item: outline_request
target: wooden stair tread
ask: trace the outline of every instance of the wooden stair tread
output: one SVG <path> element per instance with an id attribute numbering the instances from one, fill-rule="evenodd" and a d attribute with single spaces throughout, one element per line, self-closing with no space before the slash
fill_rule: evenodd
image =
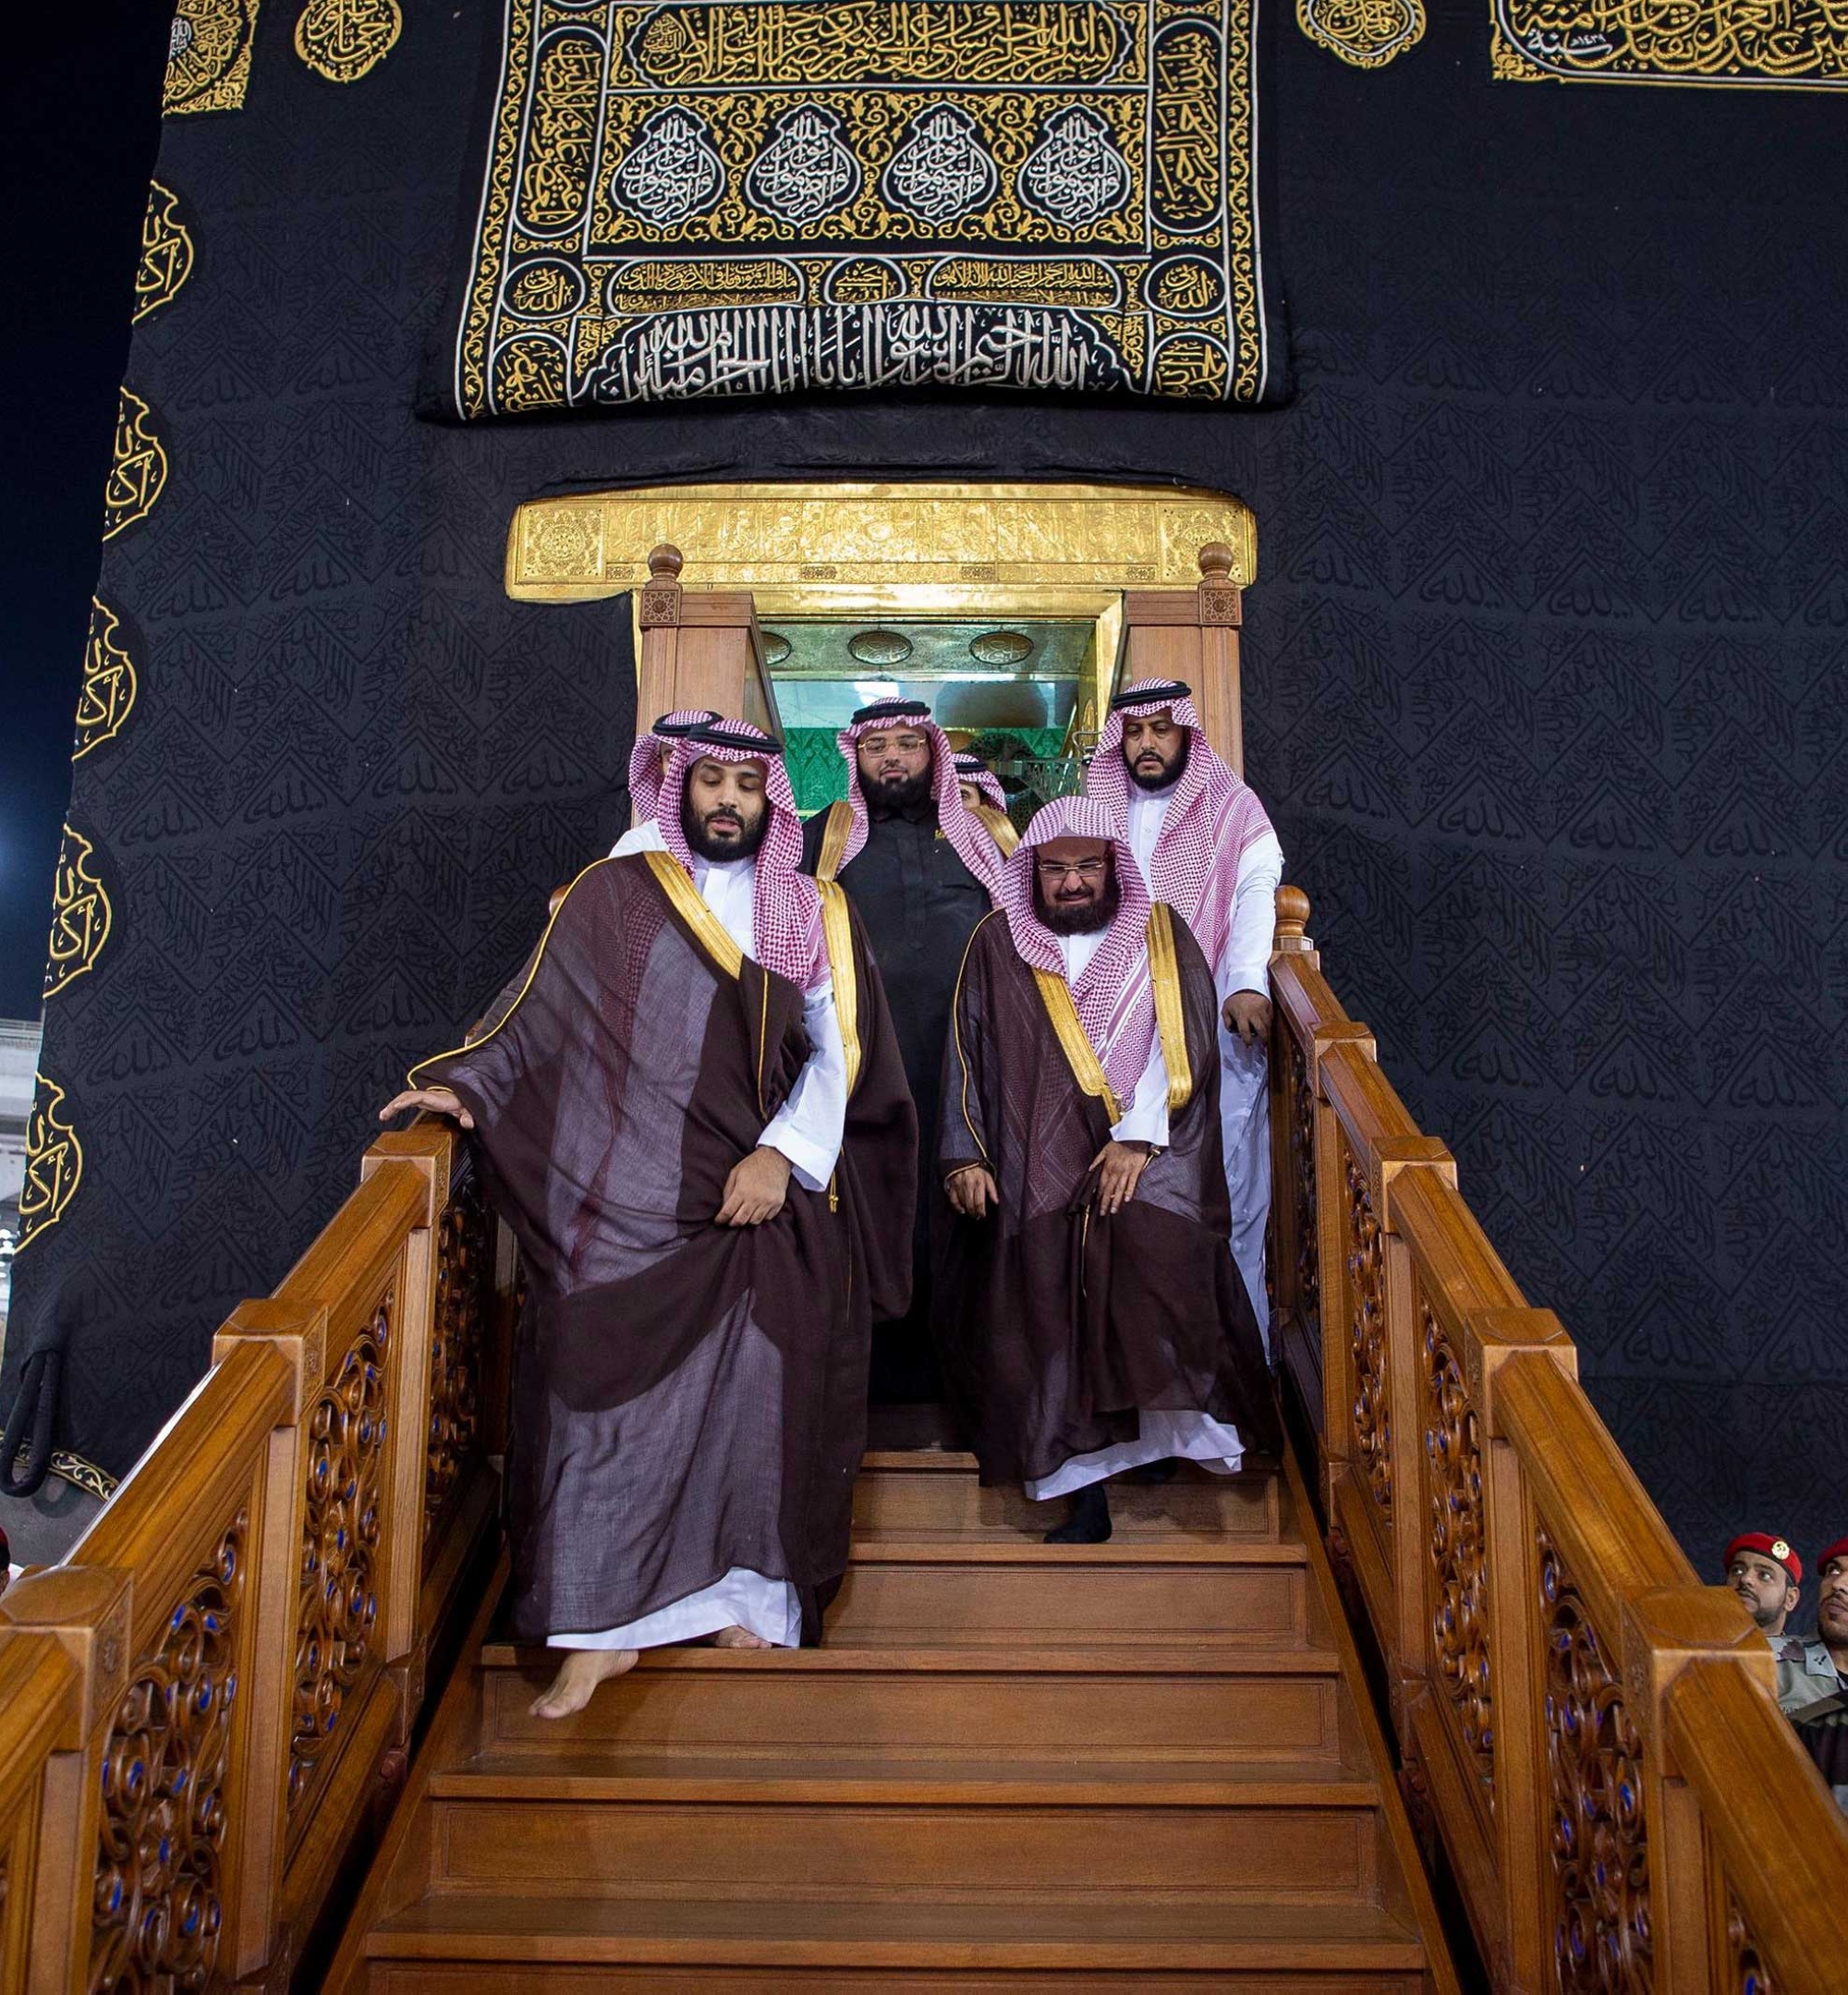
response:
<path id="1" fill-rule="evenodd" d="M 1108 1542 L 1093 1545 L 1048 1545 L 1039 1538 L 1003 1527 L 994 1527 L 983 1537 L 948 1530 L 940 1533 L 857 1531 L 852 1540 L 851 1563 L 915 1563 L 967 1565 L 1018 1564 L 1058 1568 L 1190 1564 L 1302 1566 L 1307 1560 L 1303 1543 L 1198 1533 L 1190 1537 L 1184 1532 L 1117 1532 Z"/>
<path id="2" fill-rule="evenodd" d="M 540 1747 L 480 1752 L 431 1779 L 432 1798 L 507 1801 L 561 1798 L 629 1803 L 662 1800 L 756 1804 L 834 1802 L 930 1806 L 1110 1806 L 1372 1808 L 1380 1797 L 1373 1780 L 1343 1777 L 1325 1762 L 1076 1758 L 963 1760 L 949 1757 L 806 1754 L 799 1756 L 687 1752 L 642 1754 Z"/>
<path id="3" fill-rule="evenodd" d="M 856 1892 L 852 1897 L 745 1896 L 511 1897 L 432 1893 L 371 1928 L 365 1949 L 371 1957 L 492 1961 L 671 1962 L 744 1965 L 1072 1967 L 1408 1971 L 1425 1964 L 1414 1929 L 1378 1906 L 1157 1895 L 1038 1895 L 1018 1889 L 979 1896 Z"/>
<path id="4" fill-rule="evenodd" d="M 644 1651 L 634 1676 L 686 1672 L 759 1673 L 768 1672 L 1081 1674 L 1339 1675 L 1339 1660 L 1332 1648 L 1314 1643 L 1300 1647 L 1271 1639 L 1245 1644 L 1236 1640 L 1140 1645 L 1127 1636 L 1122 1642 L 1075 1648 L 973 1640 L 967 1643 L 944 1643 L 940 1635 L 917 1629 L 894 1631 L 894 1644 L 759 1651 L 687 1646 Z M 505 1641 L 484 1643 L 479 1659 L 483 1669 L 553 1673 L 557 1668 L 557 1651 Z"/>

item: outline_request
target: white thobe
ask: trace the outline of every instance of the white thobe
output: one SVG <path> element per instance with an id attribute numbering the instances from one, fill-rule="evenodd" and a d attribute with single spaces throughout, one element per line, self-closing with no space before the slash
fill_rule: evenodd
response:
<path id="1" fill-rule="evenodd" d="M 1223 1006 L 1230 994 L 1243 990 L 1269 995 L 1268 970 L 1275 927 L 1275 894 L 1282 877 L 1283 855 L 1274 833 L 1267 831 L 1245 848 L 1237 869 L 1232 920 L 1220 960 L 1212 966 L 1220 1020 L 1222 1137 L 1232 1218 L 1229 1242 L 1269 1353 L 1270 1341 L 1270 1308 L 1264 1280 L 1264 1250 L 1271 1186 L 1267 1047 L 1246 1045 L 1223 1024 Z M 1129 805 L 1128 842 L 1146 880 L 1173 793 L 1133 790 Z"/>
<path id="2" fill-rule="evenodd" d="M 630 1624 L 611 1629 L 550 1636 L 548 1648 L 610 1650 L 687 1642 L 730 1626 L 743 1627 L 777 1646 L 798 1646 L 801 1634 L 801 1605 L 794 1585 L 743 1567 L 733 1567 L 718 1581 Z M 812 1193 L 825 1190 L 838 1160 L 845 1125 L 846 1082 L 845 1046 L 833 1000 L 832 980 L 826 979 L 804 998 L 804 1021 L 811 1051 L 785 1102 L 762 1130 L 758 1143 L 784 1154 L 798 1183 Z M 754 957 L 755 857 L 719 862 L 696 862 L 694 880 L 701 896 L 740 951 Z M 626 834 L 614 856 L 626 856 L 622 845 L 653 833 L 653 842 L 628 845 L 628 851 L 662 849 L 657 825 L 651 821 Z"/>
<path id="3" fill-rule="evenodd" d="M 1195 1460 L 1214 1473 L 1234 1474 L 1241 1466 L 1242 1446 L 1235 1428 L 1196 1411 L 1139 1408 L 1137 1438 L 1065 1459 L 1049 1477 L 1026 1481 L 1025 1491 L 1030 1500 L 1050 1500 L 1148 1462 L 1179 1457 Z M 1112 1137 L 1120 1142 L 1145 1141 L 1159 1150 L 1169 1140 L 1168 1072 L 1158 1032 L 1126 1110 L 1111 1129 Z M 1103 940 L 1102 932 L 1059 937 L 1068 984 L 1077 981 Z"/>

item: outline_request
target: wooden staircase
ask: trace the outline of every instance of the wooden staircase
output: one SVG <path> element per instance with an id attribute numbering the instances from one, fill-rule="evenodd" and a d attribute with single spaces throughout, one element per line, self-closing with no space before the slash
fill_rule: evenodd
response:
<path id="1" fill-rule="evenodd" d="M 854 1560 L 820 1649 L 796 1653 L 656 1649 L 573 1721 L 546 1724 L 527 1712 L 551 1662 L 493 1638 L 497 1597 L 480 1615 L 327 1982 L 346 1995 L 458 1995 L 465 1990 L 847 1989 L 1417 1990 L 1455 1987 L 1387 1758 L 1293 1471 L 1112 1490 L 1116 1534 L 1104 1547 L 1046 1547 L 1047 1507 L 979 1486 L 967 1455 L 872 1454 L 857 1486 Z"/>

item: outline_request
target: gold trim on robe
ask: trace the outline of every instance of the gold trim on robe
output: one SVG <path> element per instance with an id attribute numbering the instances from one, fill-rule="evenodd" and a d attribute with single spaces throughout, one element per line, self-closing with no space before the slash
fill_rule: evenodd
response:
<path id="1" fill-rule="evenodd" d="M 686 922 L 716 967 L 736 980 L 740 975 L 745 955 L 708 905 L 681 863 L 671 854 L 659 850 L 646 850 L 642 855 L 675 912 Z"/>
<path id="2" fill-rule="evenodd" d="M 1004 858 L 1012 855 L 1019 843 L 1019 833 L 1004 812 L 985 801 L 967 807 L 988 831 Z"/>
<path id="3" fill-rule="evenodd" d="M 852 807 L 845 799 L 837 799 L 829 806 L 821 845 L 815 876 L 819 882 L 834 882 L 845 846 L 853 827 Z"/>
<path id="4" fill-rule="evenodd" d="M 1163 903 L 1151 904 L 1147 925 L 1148 953 L 1158 1032 L 1168 1077 L 1167 1101 L 1171 1117 L 1185 1107 L 1193 1090 L 1171 908 Z"/>
<path id="5" fill-rule="evenodd" d="M 851 918 L 845 890 L 833 878 L 818 880 L 825 943 L 833 984 L 833 1003 L 845 1050 L 846 1099 L 851 1100 L 859 1077 L 862 1057 L 858 1029 L 858 991 L 852 941 Z"/>
<path id="6" fill-rule="evenodd" d="M 1122 1119 L 1124 1110 L 1111 1088 L 1101 1064 L 1079 1019 L 1069 983 L 1064 976 L 1033 966 L 1032 973 L 1044 1006 L 1074 1077 L 1084 1093 L 1102 1101 L 1112 1126 Z"/>

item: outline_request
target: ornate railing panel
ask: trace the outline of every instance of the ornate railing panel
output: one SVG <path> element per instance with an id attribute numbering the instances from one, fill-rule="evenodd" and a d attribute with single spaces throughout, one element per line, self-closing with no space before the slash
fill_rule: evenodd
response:
<path id="1" fill-rule="evenodd" d="M 241 1305 L 216 1340 L 213 1369 L 67 1560 L 0 1595 L 0 1986 L 22 1985 L 13 1967 L 26 1945 L 46 1986 L 157 1991 L 215 1988 L 255 1978 L 281 1988 L 361 1840 L 377 1834 L 379 1784 L 397 1771 L 424 1694 L 426 1651 L 447 1637 L 468 1566 L 492 1533 L 494 1510 L 473 1396 L 495 1309 L 479 1293 L 492 1268 L 479 1202 L 450 1252 L 478 1285 L 471 1321 L 448 1326 L 456 1343 L 438 1353 L 435 1234 L 459 1172 L 454 1134 L 422 1125 L 368 1151 L 362 1183 L 271 1299 Z M 433 1406 L 447 1439 L 444 1502 L 429 1504 Z M 44 1707 L 29 1735 L 3 1693 L 17 1684 Z M 30 1887 L 33 1873 L 71 1879 L 70 1892 Z M 44 1698 L 67 1672 L 64 1706 Z"/>
<path id="2" fill-rule="evenodd" d="M 1818 1908 L 1848 1902 L 1848 1830 L 1774 1704 L 1769 1651 L 1725 1589 L 1702 1587 L 1576 1381 L 1576 1351 L 1556 1318 L 1529 1307 L 1470 1213 L 1443 1145 L 1420 1132 L 1380 1070 L 1372 1036 L 1342 1011 L 1307 937 L 1303 896 L 1283 890 L 1274 962 L 1273 1263 L 1282 1272 L 1284 1378 L 1305 1411 L 1313 1377 L 1324 1381 L 1319 1483 L 1332 1558 L 1379 1655 L 1404 1776 L 1428 1812 L 1496 1989 L 1620 1991 L 1724 1987 L 1823 1994 L 1840 1948 Z M 1293 1349 L 1288 1333 L 1314 1295 L 1319 1353 Z M 1314 1272 L 1295 1263 L 1313 1242 Z"/>

